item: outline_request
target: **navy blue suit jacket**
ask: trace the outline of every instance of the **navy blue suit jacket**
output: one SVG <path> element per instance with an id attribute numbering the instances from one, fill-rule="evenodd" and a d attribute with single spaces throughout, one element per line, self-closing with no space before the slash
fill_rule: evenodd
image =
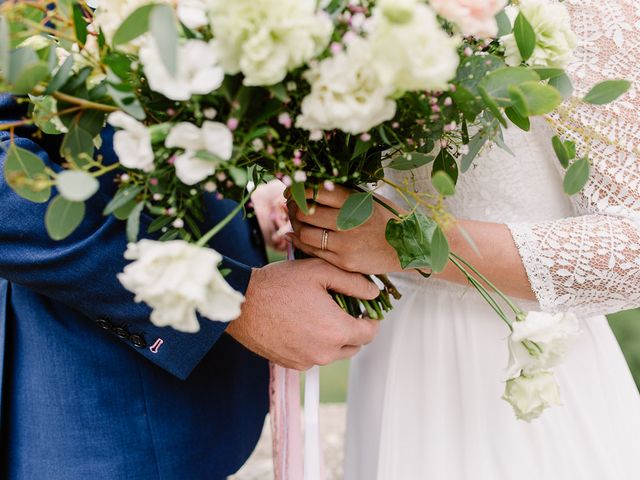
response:
<path id="1" fill-rule="evenodd" d="M 243 348 L 224 332 L 225 324 L 202 319 L 200 333 L 187 334 L 151 325 L 147 305 L 134 303 L 132 295 L 121 286 L 115 276 L 127 265 L 123 257 L 126 244 L 125 223 L 101 215 L 109 194 L 99 193 L 87 203 L 87 218 L 71 237 L 58 243 L 51 240 L 44 227 L 45 204 L 35 204 L 16 196 L 0 174 L 0 445 L 0 478 L 10 480 L 68 480 L 85 479 L 126 480 L 222 479 L 236 471 L 251 453 L 260 434 L 268 404 L 268 362 Z M 239 217 L 213 239 L 211 246 L 225 256 L 224 266 L 233 270 L 227 280 L 237 289 L 245 292 L 252 267 L 265 263 L 264 249 L 254 224 Z M 21 131 L 15 142 L 40 156 L 51 168 L 58 169 L 57 138 L 32 136 L 30 131 Z M 207 228 L 226 215 L 234 204 L 206 198 Z M 8 96 L 0 95 L 0 122 L 19 119 L 23 112 Z M 9 143 L 9 133 L 0 131 L 0 173 Z M 105 132 L 103 154 L 114 161 L 110 132 Z M 108 192 L 114 188 L 104 181 L 103 189 Z"/>

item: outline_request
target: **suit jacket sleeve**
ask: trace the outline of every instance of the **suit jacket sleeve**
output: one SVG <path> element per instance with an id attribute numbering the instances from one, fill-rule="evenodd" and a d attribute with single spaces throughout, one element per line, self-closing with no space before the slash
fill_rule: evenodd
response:
<path id="1" fill-rule="evenodd" d="M 0 174 L 0 277 L 24 286 L 81 312 L 99 328 L 122 325 L 132 332 L 141 332 L 146 343 L 143 347 L 135 345 L 129 337 L 122 340 L 162 368 L 182 379 L 186 378 L 224 332 L 227 324 L 201 319 L 201 331 L 196 334 L 181 333 L 169 328 L 158 328 L 149 322 L 150 310 L 145 304 L 135 303 L 132 294 L 119 283 L 116 276 L 128 262 L 122 257 L 127 243 L 124 223 L 112 217 L 103 217 L 102 212 L 109 198 L 103 194 L 96 195 L 87 202 L 86 218 L 77 231 L 68 239 L 58 242 L 51 240 L 45 228 L 44 221 L 47 204 L 36 204 L 18 197 Z M 226 257 L 222 266 L 231 269 L 228 281 L 237 291 L 246 292 L 252 268 Z M 60 168 L 39 145 L 28 138 L 15 137 L 16 144 L 40 156 L 51 169 Z M 0 131 L 0 173 L 3 166 L 10 140 L 8 132 Z M 148 347 L 160 338 L 163 346 L 155 353 Z M 149 218 L 143 218 L 141 231 L 145 233 Z"/>

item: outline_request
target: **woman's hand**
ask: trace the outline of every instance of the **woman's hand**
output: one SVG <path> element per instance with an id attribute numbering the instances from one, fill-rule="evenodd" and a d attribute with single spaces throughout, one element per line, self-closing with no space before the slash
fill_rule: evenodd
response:
<path id="1" fill-rule="evenodd" d="M 318 194 L 312 211 L 306 216 L 290 198 L 288 203 L 290 217 L 294 232 L 287 235 L 295 247 L 310 255 L 321 258 L 344 270 L 369 274 L 383 274 L 402 270 L 396 252 L 386 239 L 385 234 L 388 221 L 396 217 L 387 209 L 378 203 L 374 202 L 374 212 L 371 218 L 361 226 L 349 231 L 338 231 L 337 220 L 340 209 L 353 191 L 337 185 L 334 190 L 321 189 Z M 382 197 L 377 197 L 398 211 L 403 214 L 398 207 Z M 310 189 L 307 193 L 308 198 L 313 198 L 313 193 Z M 325 242 L 325 249 L 322 248 L 324 230 Z"/>
<path id="2" fill-rule="evenodd" d="M 291 228 L 288 217 L 286 206 L 286 200 L 283 194 L 285 189 L 284 184 L 276 179 L 266 184 L 258 186 L 252 194 L 252 201 L 254 208 L 263 236 L 268 247 L 274 250 L 282 252 L 286 251 L 287 246 L 286 233 L 290 232 Z"/>

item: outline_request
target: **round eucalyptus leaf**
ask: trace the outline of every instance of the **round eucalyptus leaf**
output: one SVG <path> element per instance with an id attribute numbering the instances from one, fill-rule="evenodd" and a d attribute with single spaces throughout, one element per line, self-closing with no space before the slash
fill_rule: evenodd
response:
<path id="1" fill-rule="evenodd" d="M 45 216 L 45 222 L 46 228 L 50 236 L 54 240 L 62 240 L 68 237 L 79 226 L 83 219 L 85 214 L 85 204 L 81 202 L 72 202 L 59 195 L 50 203 Z"/>
<path id="2" fill-rule="evenodd" d="M 91 175 L 84 171 L 78 170 L 67 170 L 60 173 L 57 178 L 56 185 L 61 196 L 70 201 L 75 202 L 82 202 L 87 200 L 93 196 L 99 189 L 99 181 Z"/>

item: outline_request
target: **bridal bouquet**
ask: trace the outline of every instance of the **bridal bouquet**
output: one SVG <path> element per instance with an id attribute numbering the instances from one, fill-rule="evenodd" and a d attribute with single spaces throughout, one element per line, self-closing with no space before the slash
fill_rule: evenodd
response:
<path id="1" fill-rule="evenodd" d="M 310 211 L 309 191 L 343 185 L 356 189 L 341 211 L 337 227 L 350 230 L 366 222 L 374 210 L 376 184 L 389 183 L 416 207 L 388 224 L 387 239 L 397 252 L 403 267 L 429 275 L 454 262 L 512 330 L 512 361 L 506 395 L 521 418 L 531 419 L 558 398 L 550 368 L 557 363 L 576 330 L 573 317 L 523 312 L 469 264 L 450 251 L 444 231 L 455 223 L 444 208 L 443 199 L 455 194 L 457 182 L 488 142 L 508 150 L 501 137 L 504 128 L 530 129 L 530 117 L 547 115 L 573 94 L 570 80 L 563 70 L 577 42 L 563 5 L 547 0 L 523 0 L 512 6 L 504 0 L 330 0 L 89 0 L 6 1 L 0 7 L 0 89 L 17 95 L 30 107 L 26 119 L 0 128 L 13 130 L 30 124 L 48 135 L 61 135 L 62 170 L 50 171 L 38 157 L 13 143 L 7 148 L 4 176 L 16 193 L 34 202 L 50 202 L 44 221 L 52 238 L 59 241 L 71 234 L 84 218 L 84 202 L 98 192 L 98 177 L 116 172 L 119 189 L 104 211 L 126 222 L 130 245 L 125 254 L 132 262 L 119 277 L 124 286 L 153 308 L 152 322 L 186 331 L 198 331 L 197 312 L 213 320 L 228 321 L 238 317 L 243 296 L 232 290 L 217 267 L 222 257 L 205 245 L 249 201 L 252 188 L 274 177 L 283 180 L 301 211 Z M 571 143 L 555 137 L 552 144 L 566 173 L 564 188 L 569 195 L 578 192 L 589 179 L 589 159 Z M 210 194 L 239 201 L 237 209 L 210 232 L 201 232 L 203 196 Z M 388 295 L 399 295 L 384 277 L 384 288 L 375 302 L 335 297 L 349 313 L 379 318 L 392 306 Z M 418 193 L 385 177 L 385 169 L 411 170 L 432 164 L 433 193 Z M 614 80 L 596 85 L 581 101 L 600 105 L 614 100 L 629 88 L 629 82 Z M 120 163 L 107 165 L 96 153 L 105 124 L 115 128 L 114 145 Z M 145 231 L 158 239 L 138 241 L 143 215 L 151 219 Z M 178 280 L 162 286 L 156 279 L 166 272 L 176 272 Z M 499 302 L 510 306 L 513 313 L 505 314 Z"/>

